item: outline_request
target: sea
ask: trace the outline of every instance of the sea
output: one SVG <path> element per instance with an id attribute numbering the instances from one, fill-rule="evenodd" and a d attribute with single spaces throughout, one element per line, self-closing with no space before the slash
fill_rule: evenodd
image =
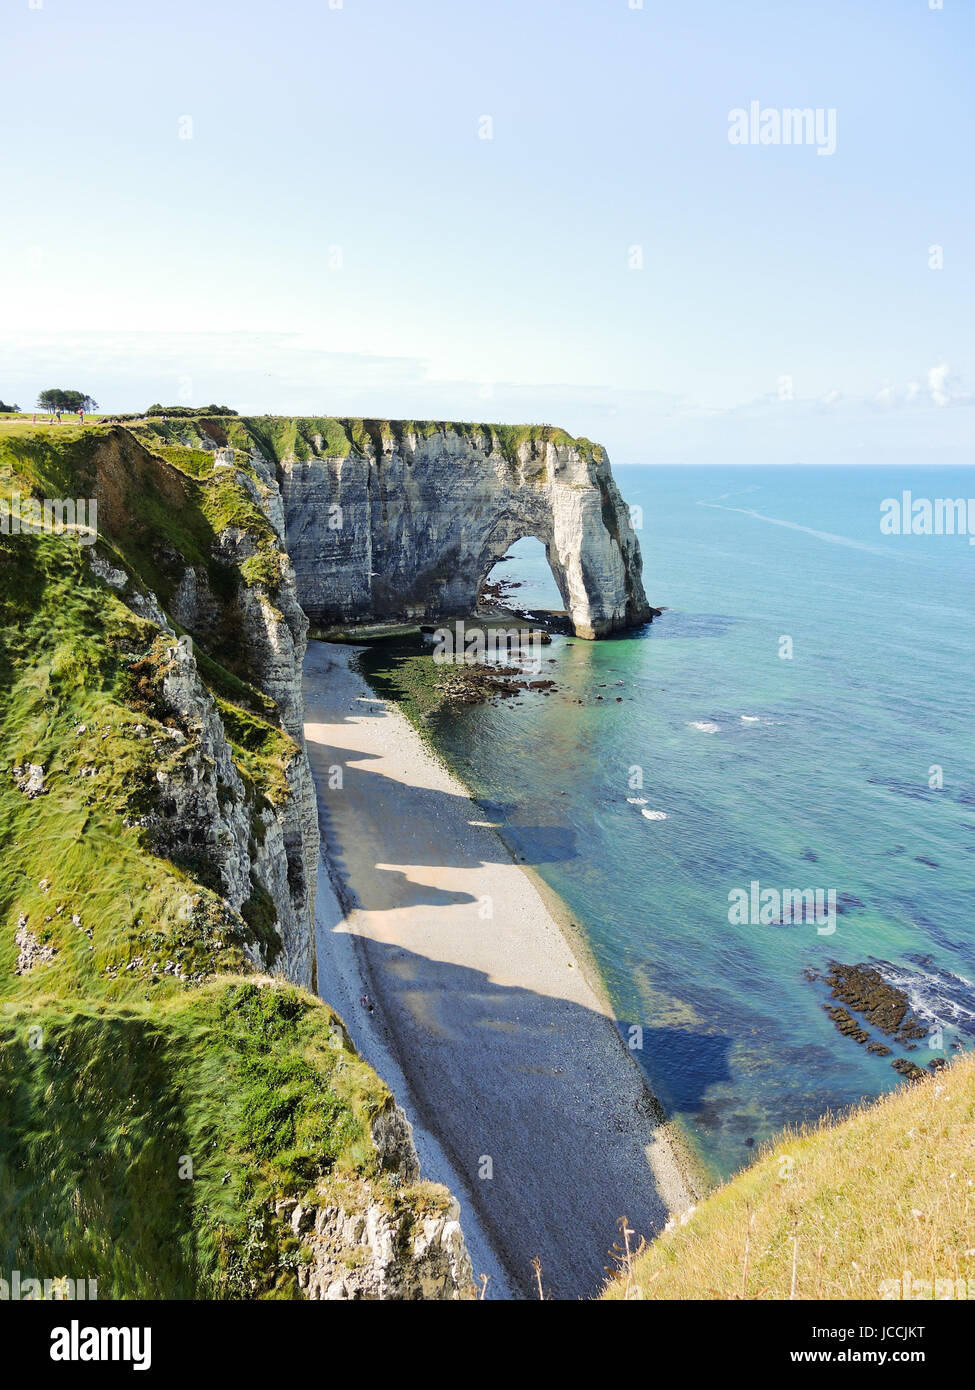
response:
<path id="1" fill-rule="evenodd" d="M 472 790 L 512 851 L 559 895 L 601 975 L 623 1037 L 657 1097 L 717 1180 L 752 1160 L 763 1139 L 847 1109 L 904 1083 L 891 1062 L 904 1056 L 923 1069 L 975 1044 L 975 710 L 975 546 L 966 534 L 922 534 L 925 500 L 972 498 L 970 524 L 975 535 L 975 468 L 630 466 L 614 470 L 641 540 L 647 598 L 664 613 L 644 629 L 597 643 L 556 636 L 541 658 L 555 691 L 442 711 L 430 726 L 435 745 Z M 904 1047 L 867 1025 L 868 1040 L 892 1048 L 887 1056 L 840 1032 L 826 1009 L 836 1006 L 824 977 L 834 963 L 872 965 L 906 996 L 926 1035 Z M 520 585 L 514 600 L 530 612 L 561 606 L 540 541 L 526 536 L 494 573 Z M 778 910 L 805 892 L 835 912 Z"/>

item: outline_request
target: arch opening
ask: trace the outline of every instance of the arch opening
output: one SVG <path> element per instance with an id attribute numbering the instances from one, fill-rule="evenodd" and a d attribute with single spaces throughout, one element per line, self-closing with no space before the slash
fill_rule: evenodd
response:
<path id="1" fill-rule="evenodd" d="M 477 611 L 488 615 L 513 613 L 541 619 L 565 619 L 567 615 L 565 598 L 561 591 L 544 543 L 534 535 L 524 535 L 509 544 L 503 555 L 494 559 L 480 583 L 477 598 Z"/>

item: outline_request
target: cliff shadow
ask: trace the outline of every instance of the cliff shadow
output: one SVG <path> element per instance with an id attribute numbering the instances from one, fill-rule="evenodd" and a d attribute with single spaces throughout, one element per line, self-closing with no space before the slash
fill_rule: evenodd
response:
<path id="1" fill-rule="evenodd" d="M 449 1175 L 425 1169 L 424 1176 L 462 1184 L 461 1201 L 472 1203 L 512 1281 L 531 1298 L 533 1258 L 540 1258 L 545 1292 L 562 1299 L 587 1298 L 599 1292 L 623 1216 L 639 1237 L 653 1238 L 670 1214 L 648 1156 L 656 1127 L 656 1105 L 607 1016 L 559 994 L 503 983 L 481 970 L 362 935 L 358 939 L 371 1006 L 360 1005 L 346 1023 L 380 1070 L 383 1062 L 369 1044 L 381 1028 L 379 1048 L 391 1047 L 412 1094 L 398 1097 L 441 1145 L 453 1170 Z"/>
<path id="2" fill-rule="evenodd" d="M 734 1080 L 729 1061 L 735 1038 L 729 1034 L 676 1028 L 646 1027 L 637 1021 L 619 1022 L 617 1026 L 624 1046 L 628 1046 L 632 1028 L 640 1028 L 642 1047 L 630 1049 L 634 1060 L 647 1077 L 648 1085 L 659 1091 L 659 1098 L 668 1110 L 692 1114 L 707 1114 L 711 1105 L 706 1095 L 714 1086 Z M 649 1061 L 652 1057 L 659 1073 L 666 1073 L 666 1082 L 654 1083 L 650 1077 Z"/>
<path id="3" fill-rule="evenodd" d="M 571 827 L 502 825 L 491 833 L 476 821 L 495 817 L 497 807 L 481 807 L 464 793 L 402 782 L 371 766 L 379 757 L 310 738 L 306 730 L 306 744 L 315 784 L 320 832 L 331 863 L 346 880 L 367 855 L 370 873 L 357 875 L 361 894 L 363 881 L 373 880 L 373 888 L 357 902 L 368 910 L 399 906 L 438 905 L 475 901 L 473 895 L 424 884 L 408 877 L 408 869 L 476 869 L 491 863 L 515 863 L 533 866 L 564 861 L 577 856 L 576 833 Z M 336 780 L 335 769 L 341 769 L 341 785 L 328 785 Z M 439 827 L 446 826 L 455 833 L 440 834 Z"/>

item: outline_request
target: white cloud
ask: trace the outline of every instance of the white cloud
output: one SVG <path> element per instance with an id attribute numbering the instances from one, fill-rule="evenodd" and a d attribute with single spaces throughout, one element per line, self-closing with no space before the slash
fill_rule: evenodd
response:
<path id="1" fill-rule="evenodd" d="M 943 363 L 937 366 L 928 369 L 928 384 L 932 401 L 939 407 L 948 404 L 951 398 L 947 389 L 947 381 L 949 373 L 949 367 L 947 363 Z"/>

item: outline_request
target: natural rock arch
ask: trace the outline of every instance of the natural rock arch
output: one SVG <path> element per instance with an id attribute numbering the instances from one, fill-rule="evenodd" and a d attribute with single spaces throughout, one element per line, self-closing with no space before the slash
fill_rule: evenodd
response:
<path id="1" fill-rule="evenodd" d="M 324 626 L 359 621 L 429 620 L 472 613 L 483 577 L 514 541 L 528 534 L 542 541 L 576 635 L 591 638 L 648 621 L 652 614 L 642 587 L 640 549 L 602 448 L 545 427 L 516 432 L 496 426 L 391 426 L 388 422 L 369 422 L 348 454 L 281 460 L 279 477 L 285 505 L 288 551 L 295 566 L 300 602 L 313 623 Z"/>

